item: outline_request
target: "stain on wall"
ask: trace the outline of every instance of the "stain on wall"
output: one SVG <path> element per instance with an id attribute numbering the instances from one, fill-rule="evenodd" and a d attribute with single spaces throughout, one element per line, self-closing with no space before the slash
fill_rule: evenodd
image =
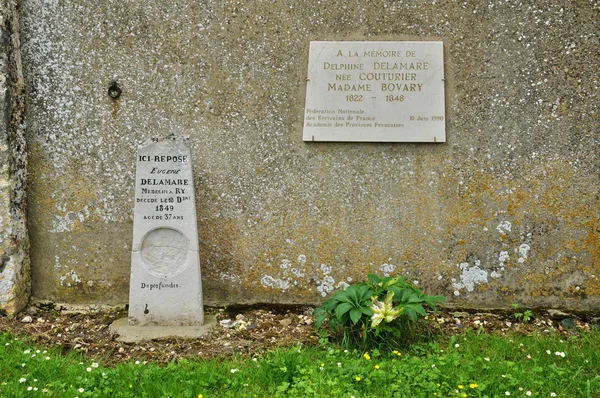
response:
<path id="1" fill-rule="evenodd" d="M 136 146 L 149 138 L 172 134 L 189 137 L 193 148 L 203 286 L 206 304 L 273 302 L 284 303 L 317 303 L 330 293 L 374 272 L 384 275 L 403 275 L 429 292 L 449 296 L 451 304 L 473 307 L 544 306 L 571 309 L 600 309 L 600 141 L 597 105 L 600 85 L 597 22 L 600 17 L 599 1 L 463 1 L 229 1 L 128 1 L 24 0 L 21 5 L 23 54 L 28 100 L 26 133 L 29 147 L 29 224 L 34 297 L 80 303 L 122 303 L 127 302 Z M 445 48 L 447 140 L 446 144 L 302 143 L 303 107 L 309 42 L 313 40 L 442 40 Z M 117 81 L 123 92 L 116 101 L 107 95 L 110 82 Z"/>

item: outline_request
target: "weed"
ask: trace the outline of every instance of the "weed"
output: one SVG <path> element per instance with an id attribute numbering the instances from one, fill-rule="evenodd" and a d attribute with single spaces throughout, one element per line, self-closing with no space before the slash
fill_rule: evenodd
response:
<path id="1" fill-rule="evenodd" d="M 528 323 L 529 322 L 533 319 L 534 315 L 532 311 L 530 310 L 526 310 L 523 312 L 516 312 L 513 315 L 516 320 L 521 321 L 524 323 Z M 518 304 L 512 304 L 512 305 L 515 310 L 515 311 L 519 308 Z"/>

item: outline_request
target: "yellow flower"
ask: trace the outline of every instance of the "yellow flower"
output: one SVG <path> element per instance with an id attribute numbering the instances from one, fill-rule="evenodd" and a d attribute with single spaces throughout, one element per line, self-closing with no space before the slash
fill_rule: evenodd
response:
<path id="1" fill-rule="evenodd" d="M 323 363 L 322 362 L 320 366 L 323 367 L 326 365 Z"/>
<path id="2" fill-rule="evenodd" d="M 458 385 L 459 390 L 460 389 L 463 389 L 465 387 L 462 385 Z"/>
<path id="3" fill-rule="evenodd" d="M 394 349 L 393 353 L 398 356 L 401 356 L 402 355 L 399 351 L 395 350 Z"/>
<path id="4" fill-rule="evenodd" d="M 436 384 L 438 388 L 439 387 L 442 385 L 438 383 Z"/>
<path id="5" fill-rule="evenodd" d="M 356 376 L 355 379 L 356 381 L 360 381 L 362 379 L 358 376 Z"/>
<path id="6" fill-rule="evenodd" d="M 130 383 L 129 388 L 133 388 L 133 387 Z"/>
<path id="7" fill-rule="evenodd" d="M 468 397 L 467 396 L 467 394 L 466 393 L 462 393 L 461 396 L 464 398 Z"/>
<path id="8" fill-rule="evenodd" d="M 196 398 L 203 398 L 203 395 L 202 394 L 198 394 L 198 397 Z"/>
<path id="9" fill-rule="evenodd" d="M 472 389 L 474 389 L 478 387 L 478 385 L 474 383 L 472 383 L 468 386 Z"/>
<path id="10" fill-rule="evenodd" d="M 367 353 L 366 353 L 363 355 L 366 360 L 370 360 L 371 358 L 369 354 Z"/>
<path id="11" fill-rule="evenodd" d="M 376 369 L 380 369 L 380 364 L 379 366 L 378 364 L 373 367 Z"/>
<path id="12" fill-rule="evenodd" d="M 374 328 L 378 326 L 384 319 L 387 324 L 392 321 L 401 315 L 405 308 L 393 308 L 393 299 L 394 293 L 390 291 L 387 293 L 384 303 L 373 299 L 373 305 L 371 308 L 373 312 L 373 315 L 371 319 L 372 322 L 371 327 Z"/>

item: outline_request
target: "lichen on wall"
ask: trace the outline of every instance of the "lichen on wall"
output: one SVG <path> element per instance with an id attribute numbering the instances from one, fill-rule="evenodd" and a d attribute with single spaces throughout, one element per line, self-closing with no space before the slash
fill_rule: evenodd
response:
<path id="1" fill-rule="evenodd" d="M 190 137 L 193 146 L 201 262 L 206 304 L 270 302 L 317 303 L 330 293 L 375 272 L 384 275 L 403 275 L 427 291 L 448 296 L 451 304 L 471 307 L 554 306 L 576 309 L 600 308 L 600 239 L 598 137 L 598 2 L 542 1 L 455 2 L 437 1 L 211 1 L 109 1 L 86 3 L 76 1 L 24 0 L 22 4 L 24 62 L 28 89 L 27 137 L 30 150 L 30 225 L 34 296 L 62 301 L 120 303 L 127 301 L 136 146 L 149 138 L 171 134 Z M 446 97 L 447 143 L 441 144 L 302 143 L 302 124 L 309 42 L 313 40 L 436 40 L 444 43 Z M 106 95 L 109 84 L 116 79 L 123 91 L 117 101 Z"/>
<path id="2" fill-rule="evenodd" d="M 19 20 L 14 3 L 7 1 L 0 1 L 0 180 L 0 312 L 12 314 L 18 312 L 28 303 L 30 292 L 29 242 L 25 219 L 26 205 L 26 147 L 23 120 L 24 102 L 24 83 L 21 66 L 19 28 Z"/>

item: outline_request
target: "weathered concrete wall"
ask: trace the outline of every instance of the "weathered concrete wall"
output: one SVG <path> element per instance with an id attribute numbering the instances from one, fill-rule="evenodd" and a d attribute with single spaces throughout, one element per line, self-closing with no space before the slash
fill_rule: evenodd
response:
<path id="1" fill-rule="evenodd" d="M 18 18 L 14 3 L 6 0 L 0 2 L 0 312 L 16 313 L 28 303 L 30 291 L 30 274 L 28 250 L 29 241 L 25 221 L 25 203 L 26 151 L 24 127 L 21 123 L 24 103 L 23 78 L 21 67 Z"/>
<path id="2" fill-rule="evenodd" d="M 35 297 L 74 302 L 122 303 L 127 301 L 133 205 L 135 147 L 150 137 L 171 134 L 191 137 L 194 152 L 203 282 L 206 303 L 259 302 L 319 302 L 325 294 L 371 272 L 406 275 L 428 291 L 448 295 L 457 306 L 500 307 L 512 304 L 600 310 L 600 137 L 598 117 L 598 25 L 600 9 L 599 1 L 319 1 L 124 1 L 24 0 L 22 4 L 22 37 L 28 96 L 27 133 L 30 150 L 30 226 L 33 287 Z M 308 46 L 310 40 L 442 40 L 445 45 L 447 144 L 375 144 L 303 143 L 301 139 Z M 108 84 L 116 78 L 124 92 L 116 102 L 107 96 Z"/>

